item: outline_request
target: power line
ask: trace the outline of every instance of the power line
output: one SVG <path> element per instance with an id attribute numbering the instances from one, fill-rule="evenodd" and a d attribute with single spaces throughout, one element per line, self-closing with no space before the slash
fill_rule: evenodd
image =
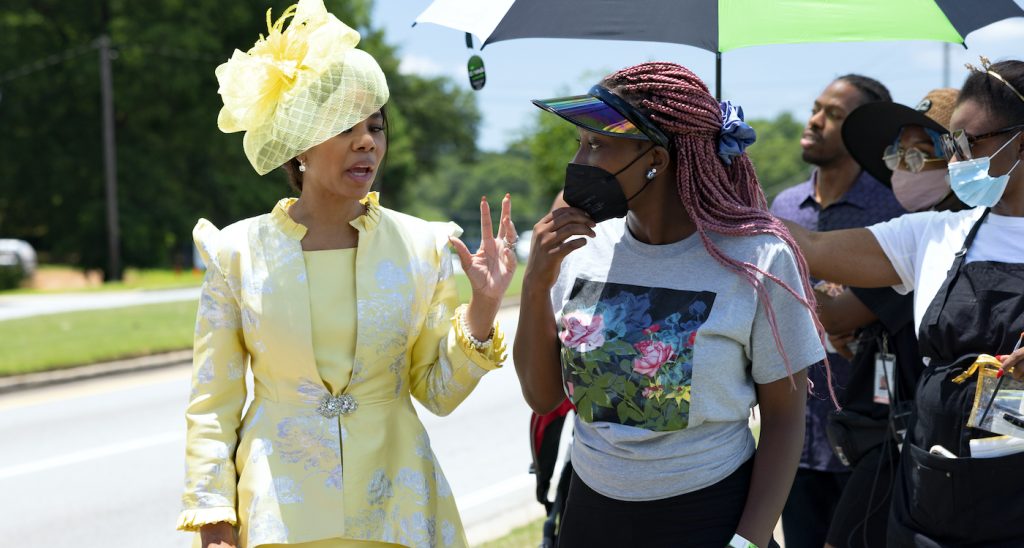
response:
<path id="1" fill-rule="evenodd" d="M 27 64 L 21 66 L 0 75 L 0 84 L 20 78 L 46 69 L 52 66 L 63 63 L 81 55 L 89 53 L 96 49 L 97 43 L 93 42 L 88 44 L 75 47 L 60 53 L 50 55 Z"/>
<path id="2" fill-rule="evenodd" d="M 143 53 L 181 60 L 196 61 L 222 62 L 227 61 L 225 57 L 220 55 L 216 55 L 206 52 L 201 52 L 172 48 L 165 46 L 154 46 L 143 44 L 128 44 L 114 44 L 114 47 L 121 50 L 132 49 L 139 51 Z"/>
<path id="3" fill-rule="evenodd" d="M 0 74 L 0 85 L 44 70 L 51 67 L 89 53 L 99 48 L 99 42 L 97 40 L 71 48 L 59 53 L 55 53 Z M 182 60 L 193 61 L 221 62 L 226 59 L 222 56 L 216 55 L 206 52 L 191 51 L 163 46 L 153 46 L 145 44 L 127 43 L 114 43 L 109 46 L 113 52 L 130 49 L 153 55 Z"/>

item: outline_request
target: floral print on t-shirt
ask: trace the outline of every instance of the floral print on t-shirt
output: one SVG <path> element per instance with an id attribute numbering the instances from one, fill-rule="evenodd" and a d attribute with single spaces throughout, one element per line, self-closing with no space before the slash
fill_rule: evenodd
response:
<path id="1" fill-rule="evenodd" d="M 587 422 L 610 422 L 656 431 L 672 431 L 686 428 L 689 416 L 694 346 L 698 329 L 708 318 L 715 299 L 715 293 L 654 288 L 576 279 L 568 302 L 563 307 L 559 330 L 562 349 L 561 355 L 565 387 L 581 419 Z"/>

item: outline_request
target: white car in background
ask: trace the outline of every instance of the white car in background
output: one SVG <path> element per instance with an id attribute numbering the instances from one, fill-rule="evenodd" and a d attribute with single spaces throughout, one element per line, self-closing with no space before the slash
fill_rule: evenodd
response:
<path id="1" fill-rule="evenodd" d="M 515 251 L 519 261 L 525 263 L 529 257 L 533 232 L 532 230 L 527 230 L 520 234 L 519 235 L 518 240 L 515 246 Z"/>
<path id="2" fill-rule="evenodd" d="M 25 278 L 30 278 L 35 272 L 37 265 L 37 256 L 35 251 L 29 243 L 22 240 L 14 239 L 0 239 L 0 269 L 6 269 L 20 267 Z"/>

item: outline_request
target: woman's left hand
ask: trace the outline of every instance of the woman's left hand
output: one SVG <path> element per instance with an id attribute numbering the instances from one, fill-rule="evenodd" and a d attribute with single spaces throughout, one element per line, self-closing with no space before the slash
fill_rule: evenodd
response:
<path id="1" fill-rule="evenodd" d="M 500 302 L 512 280 L 517 264 L 515 246 L 518 236 L 511 218 L 511 197 L 507 193 L 502 201 L 501 214 L 498 227 L 497 236 L 493 235 L 490 207 L 484 196 L 480 203 L 481 229 L 481 243 L 476 253 L 471 253 L 465 244 L 457 238 L 450 238 L 473 290 L 473 297 Z"/>
<path id="2" fill-rule="evenodd" d="M 999 357 L 1002 362 L 1002 368 L 1005 373 L 1012 373 L 1015 380 L 1020 380 L 1024 379 L 1024 348 L 1021 348 L 1008 355 L 1000 356 Z"/>

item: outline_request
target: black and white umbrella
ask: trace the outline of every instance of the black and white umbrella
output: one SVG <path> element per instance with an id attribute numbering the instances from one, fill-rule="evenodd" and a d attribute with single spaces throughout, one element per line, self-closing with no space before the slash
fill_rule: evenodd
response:
<path id="1" fill-rule="evenodd" d="M 563 38 L 648 41 L 686 44 L 716 53 L 716 94 L 721 90 L 721 53 L 740 48 L 768 44 L 897 40 L 930 40 L 962 44 L 969 33 L 1003 19 L 1024 16 L 1024 11 L 1012 0 L 613 0 L 435 0 L 416 19 L 415 23 L 431 23 L 455 29 L 475 36 L 485 47 L 491 43 L 520 38 Z"/>

